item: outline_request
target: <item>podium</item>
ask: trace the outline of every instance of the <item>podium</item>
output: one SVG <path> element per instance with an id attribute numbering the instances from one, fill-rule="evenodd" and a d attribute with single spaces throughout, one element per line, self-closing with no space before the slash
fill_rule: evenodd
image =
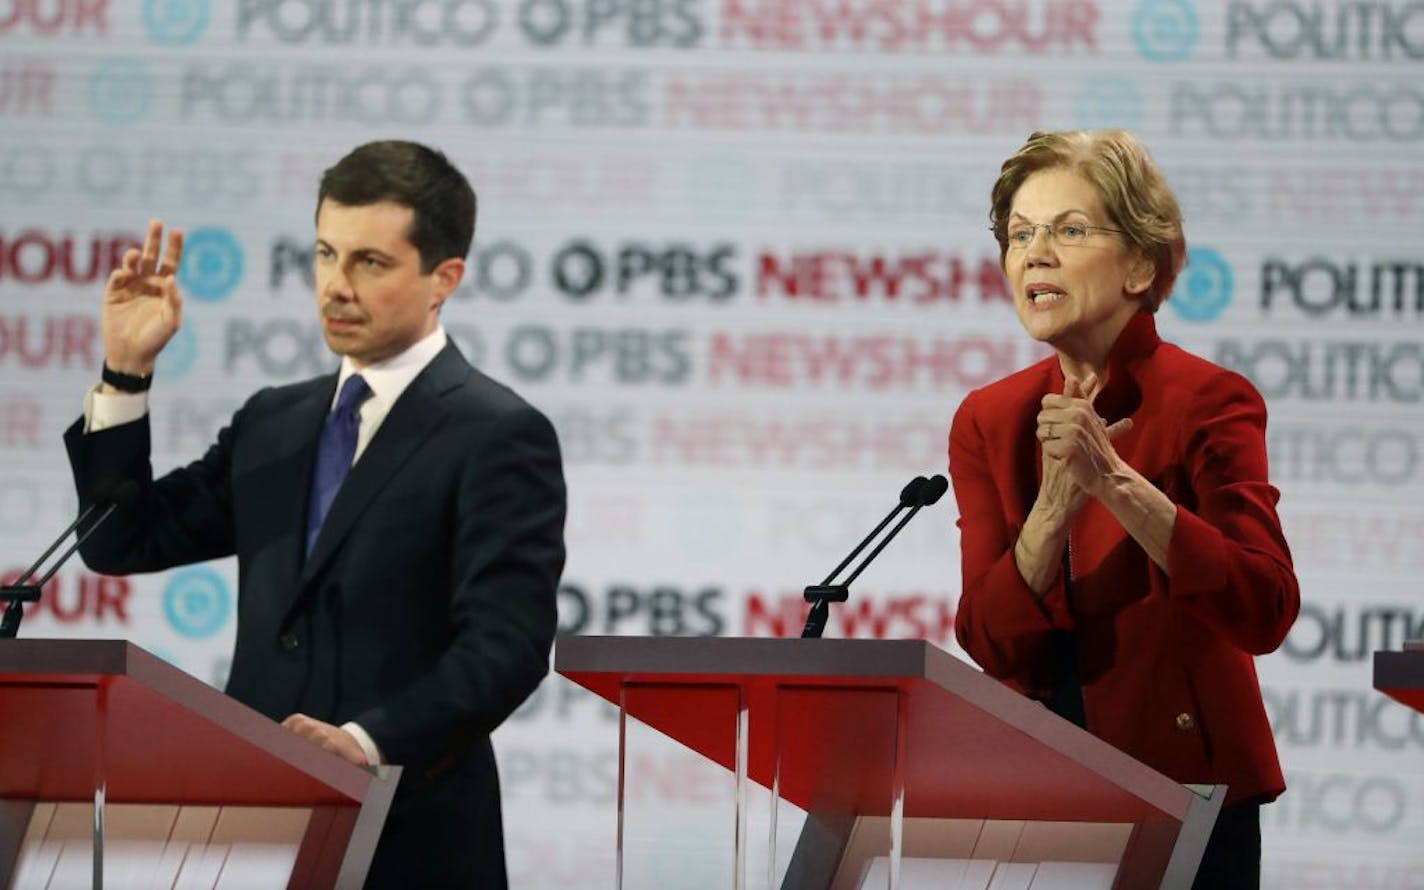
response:
<path id="1" fill-rule="evenodd" d="M 1404 651 L 1376 651 L 1373 655 L 1373 684 L 1376 689 L 1419 712 L 1424 713 L 1424 642 L 1409 641 Z"/>
<path id="2" fill-rule="evenodd" d="M 769 888 L 1038 887 L 1189 888 L 1226 791 L 1225 786 L 1184 787 L 934 646 L 918 640 L 560 637 L 555 648 L 555 671 L 619 706 L 618 887 Z M 707 772 L 671 768 L 666 746 L 689 749 Z M 700 800 L 702 813 L 690 817 L 668 800 Z"/>
<path id="3" fill-rule="evenodd" d="M 363 883 L 399 777 L 399 768 L 383 768 L 375 774 L 345 762 L 131 643 L 114 640 L 0 640 L 0 887 L 314 887 L 359 888 Z"/>

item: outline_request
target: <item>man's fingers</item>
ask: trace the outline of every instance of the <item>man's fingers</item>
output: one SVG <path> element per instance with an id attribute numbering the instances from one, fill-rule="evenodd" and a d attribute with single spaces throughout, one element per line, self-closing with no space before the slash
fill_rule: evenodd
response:
<path id="1" fill-rule="evenodd" d="M 161 294 L 172 314 L 173 320 L 173 329 L 176 330 L 181 326 L 183 305 L 182 296 L 175 279 L 167 276 L 161 283 Z"/>
<path id="2" fill-rule="evenodd" d="M 168 245 L 162 261 L 156 270 L 158 275 L 172 275 L 177 273 L 181 259 L 184 234 L 181 228 L 174 228 L 169 231 Z"/>
<path id="3" fill-rule="evenodd" d="M 148 275 L 153 273 L 157 266 L 162 237 L 163 223 L 158 219 L 152 219 L 149 223 L 143 247 L 139 268 L 140 274 Z"/>
<path id="4" fill-rule="evenodd" d="M 107 291 L 121 290 L 132 280 L 134 276 L 132 272 L 122 268 L 116 268 L 109 276 L 106 287 Z"/>
<path id="5" fill-rule="evenodd" d="M 1069 376 L 1065 376 L 1064 388 L 1063 395 L 1068 398 L 1078 398 L 1081 390 L 1079 382 L 1076 378 Z"/>
<path id="6" fill-rule="evenodd" d="M 300 737 L 316 745 L 322 749 L 338 756 L 357 766 L 369 766 L 366 754 L 354 737 L 341 728 L 299 713 L 291 715 L 282 721 L 281 725 Z"/>

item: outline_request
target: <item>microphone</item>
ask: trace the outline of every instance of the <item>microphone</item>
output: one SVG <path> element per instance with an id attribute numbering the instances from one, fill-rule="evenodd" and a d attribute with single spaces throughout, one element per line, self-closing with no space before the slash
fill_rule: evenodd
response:
<path id="1" fill-rule="evenodd" d="M 139 492 L 139 486 L 129 479 L 117 484 L 108 497 L 97 499 L 82 510 L 76 520 L 68 526 L 28 569 L 11 584 L 0 586 L 0 602 L 8 603 L 0 622 L 0 638 L 15 638 L 23 617 L 23 603 L 37 602 L 45 585 L 88 537 L 121 505 L 134 500 Z M 79 534 L 73 544 L 58 558 L 38 581 L 31 581 L 44 563 L 66 539 L 100 508 L 100 504 L 105 504 L 101 512 L 87 528 Z"/>
<path id="2" fill-rule="evenodd" d="M 948 489 L 948 483 L 944 476 L 936 475 L 927 479 L 918 475 L 901 490 L 899 501 L 886 516 L 819 585 L 806 586 L 803 594 L 805 601 L 813 603 L 802 633 L 802 638 L 820 638 L 828 618 L 830 602 L 846 602 L 849 595 L 849 586 L 878 555 L 920 509 L 936 503 Z M 902 511 L 906 511 L 898 523 L 860 563 L 843 582 L 833 584 L 833 580 Z"/>

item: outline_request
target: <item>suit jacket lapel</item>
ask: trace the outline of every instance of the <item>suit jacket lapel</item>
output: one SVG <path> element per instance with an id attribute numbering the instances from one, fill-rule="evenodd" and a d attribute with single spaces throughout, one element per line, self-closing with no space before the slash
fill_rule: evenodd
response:
<path id="1" fill-rule="evenodd" d="M 395 473 L 439 426 L 448 412 L 442 403 L 443 395 L 460 385 L 468 376 L 470 368 L 454 345 L 448 345 L 412 382 L 400 396 L 339 489 L 301 574 L 301 587 L 305 587 L 331 558 L 358 518 Z M 309 462 L 307 472 L 309 489 L 311 471 Z"/>

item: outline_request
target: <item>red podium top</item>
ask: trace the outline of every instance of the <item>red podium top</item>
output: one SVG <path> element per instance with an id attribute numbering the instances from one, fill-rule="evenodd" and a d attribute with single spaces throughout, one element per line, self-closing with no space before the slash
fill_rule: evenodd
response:
<path id="1" fill-rule="evenodd" d="M 749 711 L 748 775 L 763 786 L 772 786 L 778 747 L 783 753 L 779 788 L 784 798 L 808 811 L 835 785 L 859 813 L 885 812 L 894 764 L 896 714 L 874 704 L 869 690 L 901 690 L 908 730 L 904 750 L 905 812 L 907 816 L 1122 822 L 1184 820 L 1196 794 L 929 643 L 916 640 L 744 639 L 729 638 L 560 637 L 555 650 L 555 670 L 618 705 L 623 684 L 639 684 L 630 715 L 731 769 L 735 761 L 735 734 L 678 695 L 679 689 L 720 685 L 739 690 Z M 821 694 L 797 695 L 788 707 L 787 689 Z"/>
<path id="2" fill-rule="evenodd" d="M 271 720 L 124 640 L 0 640 L 0 798 L 92 801 L 100 745 L 109 802 L 276 806 L 361 805 L 374 779 L 370 774 L 316 747 Z"/>

